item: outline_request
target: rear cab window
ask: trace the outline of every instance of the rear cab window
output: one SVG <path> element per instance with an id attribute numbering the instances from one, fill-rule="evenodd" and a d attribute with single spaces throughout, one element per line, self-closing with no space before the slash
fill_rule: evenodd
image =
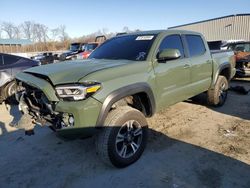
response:
<path id="1" fill-rule="evenodd" d="M 204 53 L 205 55 L 206 50 L 204 42 L 200 35 L 185 35 L 186 40 L 189 54 L 190 57 L 199 56 L 203 55 Z"/>

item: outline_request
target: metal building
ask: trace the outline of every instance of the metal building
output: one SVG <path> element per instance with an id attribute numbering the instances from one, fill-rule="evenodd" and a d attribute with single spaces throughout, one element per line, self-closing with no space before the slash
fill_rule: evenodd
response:
<path id="1" fill-rule="evenodd" d="M 235 15 L 231 15 L 212 19 L 196 22 L 188 24 L 171 27 L 168 29 L 178 29 L 189 30 L 198 32 L 202 33 L 205 37 L 207 41 L 218 41 L 239 40 L 243 40 L 250 41 L 250 14 L 239 14 Z"/>
<path id="2" fill-rule="evenodd" d="M 0 52 L 17 52 L 20 47 L 27 45 L 32 44 L 32 42 L 30 40 L 26 39 L 0 39 Z"/>

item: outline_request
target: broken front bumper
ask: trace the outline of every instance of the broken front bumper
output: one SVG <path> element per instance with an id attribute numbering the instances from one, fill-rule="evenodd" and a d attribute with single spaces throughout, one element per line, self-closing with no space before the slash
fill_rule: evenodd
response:
<path id="1" fill-rule="evenodd" d="M 80 101 L 63 101 L 58 99 L 53 88 L 50 83 L 43 79 L 34 76 L 29 74 L 24 73 L 16 78 L 19 85 L 21 85 L 26 89 L 21 93 L 17 94 L 17 98 L 20 101 L 19 106 L 20 109 L 23 113 L 26 120 L 29 115 L 30 121 L 34 124 L 47 125 L 51 127 L 60 134 L 66 136 L 70 135 L 89 136 L 93 134 L 95 130 L 96 123 L 102 104 L 98 101 L 93 98 L 89 97 L 88 99 Z M 25 126 L 22 122 L 22 118 L 18 123 L 17 127 L 24 129 L 30 129 L 30 125 Z"/>

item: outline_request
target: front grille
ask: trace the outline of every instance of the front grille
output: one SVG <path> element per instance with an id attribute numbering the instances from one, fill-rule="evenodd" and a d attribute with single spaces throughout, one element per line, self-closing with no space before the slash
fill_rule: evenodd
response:
<path id="1" fill-rule="evenodd" d="M 29 107 L 30 111 L 31 111 L 42 116 L 46 116 L 52 114 L 53 112 L 52 106 L 44 93 L 39 89 L 29 85 L 23 82 L 20 84 L 20 80 L 18 84 L 22 86 L 25 90 L 24 97 L 25 102 Z"/>
<path id="2" fill-rule="evenodd" d="M 51 126 L 54 130 L 62 128 L 61 127 L 63 117 L 62 113 L 56 112 L 54 111 L 56 103 L 52 102 L 49 101 L 43 91 L 19 80 L 16 80 L 18 85 L 23 87 L 24 89 L 25 90 L 20 93 L 19 101 L 21 105 L 25 107 L 25 112 L 22 108 L 22 112 L 27 113 L 32 116 L 36 123 L 43 125 L 47 124 L 47 125 Z"/>

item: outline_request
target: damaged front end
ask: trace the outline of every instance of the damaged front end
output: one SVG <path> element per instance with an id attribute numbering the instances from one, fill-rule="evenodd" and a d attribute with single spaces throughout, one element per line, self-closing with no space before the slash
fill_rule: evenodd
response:
<path id="1" fill-rule="evenodd" d="M 250 52 L 236 52 L 236 75 L 239 77 L 245 77 L 245 76 L 249 77 L 250 75 Z"/>
<path id="2" fill-rule="evenodd" d="M 45 94 L 40 89 L 36 88 L 18 80 L 16 84 L 23 87 L 23 91 L 16 93 L 16 98 L 19 102 L 19 110 L 23 113 L 20 119 L 14 126 L 20 129 L 24 129 L 26 134 L 29 135 L 34 134 L 33 130 L 36 125 L 44 126 L 48 126 L 55 131 L 61 129 L 65 127 L 69 127 L 74 126 L 74 119 L 72 115 L 65 113 L 55 112 L 55 108 L 56 102 L 52 102 L 48 100 Z"/>

